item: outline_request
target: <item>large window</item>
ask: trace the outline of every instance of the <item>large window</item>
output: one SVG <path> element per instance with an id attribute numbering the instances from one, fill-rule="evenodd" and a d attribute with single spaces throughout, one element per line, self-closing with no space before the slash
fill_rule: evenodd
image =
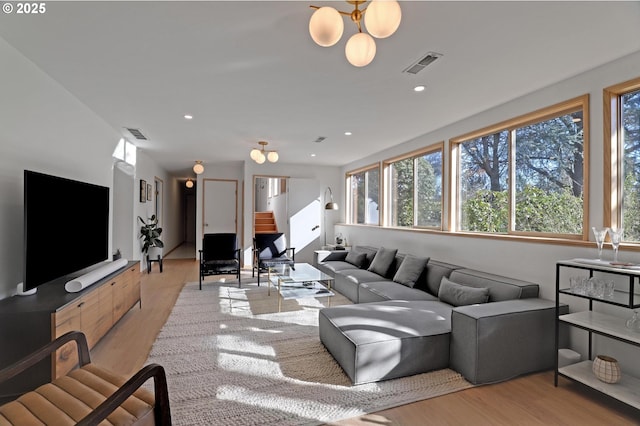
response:
<path id="1" fill-rule="evenodd" d="M 387 197 L 386 210 L 386 225 L 402 227 L 421 227 L 442 229 L 442 192 L 443 150 L 444 143 L 440 143 L 423 150 L 408 154 L 404 156 L 385 161 L 384 165 L 386 176 L 386 191 Z"/>
<path id="2" fill-rule="evenodd" d="M 605 171 L 608 175 L 607 181 L 611 184 L 605 187 L 605 226 L 619 227 L 624 228 L 623 240 L 630 242 L 640 242 L 640 78 L 608 88 L 604 90 L 605 107 Z"/>
<path id="3" fill-rule="evenodd" d="M 586 238 L 585 225 L 586 188 L 587 176 L 585 172 L 587 140 L 588 95 L 581 97 L 451 140 L 452 178 L 453 197 L 452 222 L 455 230 L 474 232 L 529 234 L 575 238 Z"/>
<path id="4" fill-rule="evenodd" d="M 362 224 L 379 225 L 380 221 L 380 208 L 379 204 L 380 190 L 380 170 L 379 163 L 362 169 L 347 173 L 347 187 L 348 217 L 349 223 Z"/>

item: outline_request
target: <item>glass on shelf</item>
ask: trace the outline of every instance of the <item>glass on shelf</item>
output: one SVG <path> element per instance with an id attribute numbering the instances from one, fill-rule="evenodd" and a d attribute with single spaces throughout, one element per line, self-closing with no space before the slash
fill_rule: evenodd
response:
<path id="1" fill-rule="evenodd" d="M 638 317 L 638 311 L 634 311 L 632 318 L 626 321 L 626 327 L 632 331 L 640 333 L 640 317 Z"/>
<path id="2" fill-rule="evenodd" d="M 598 260 L 602 260 L 602 252 L 605 239 L 609 228 L 607 227 L 602 228 L 592 227 L 592 228 L 597 246 L 598 250 Z"/>
<path id="3" fill-rule="evenodd" d="M 611 241 L 612 246 L 614 251 L 614 262 L 618 262 L 618 249 L 623 237 L 623 233 L 624 229 L 622 228 L 609 228 L 608 231 Z"/>

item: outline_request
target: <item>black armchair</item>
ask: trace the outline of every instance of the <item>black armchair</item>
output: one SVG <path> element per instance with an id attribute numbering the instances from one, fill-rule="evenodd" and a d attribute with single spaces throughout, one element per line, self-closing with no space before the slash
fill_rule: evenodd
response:
<path id="1" fill-rule="evenodd" d="M 262 233 L 254 235 L 254 262 L 252 274 L 255 277 L 256 270 L 258 274 L 258 287 L 260 284 L 260 272 L 265 271 L 271 266 L 282 264 L 286 264 L 294 268 L 295 260 L 295 248 L 287 247 L 287 242 L 285 234 L 281 233 Z M 287 256 L 290 252 L 291 257 Z"/>
<path id="2" fill-rule="evenodd" d="M 211 275 L 230 274 L 236 274 L 238 281 L 238 286 L 241 287 L 241 279 L 240 275 L 241 267 L 241 248 L 238 247 L 237 235 L 234 233 L 213 233 L 204 235 L 202 249 L 200 253 L 199 288 L 202 289 L 202 282 L 205 276 Z"/>

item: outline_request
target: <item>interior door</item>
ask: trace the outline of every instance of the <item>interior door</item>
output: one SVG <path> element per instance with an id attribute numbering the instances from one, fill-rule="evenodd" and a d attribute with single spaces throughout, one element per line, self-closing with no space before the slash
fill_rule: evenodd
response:
<path id="1" fill-rule="evenodd" d="M 237 180 L 203 179 L 203 234 L 224 232 L 231 233 L 237 233 L 237 188 L 238 184 Z"/>
<path id="2" fill-rule="evenodd" d="M 320 188 L 318 181 L 314 179 L 290 178 L 289 181 L 290 188 L 289 193 L 289 222 L 290 246 L 295 248 L 295 258 L 296 262 L 313 263 L 313 253 L 320 247 L 321 223 L 321 206 L 319 194 Z"/>

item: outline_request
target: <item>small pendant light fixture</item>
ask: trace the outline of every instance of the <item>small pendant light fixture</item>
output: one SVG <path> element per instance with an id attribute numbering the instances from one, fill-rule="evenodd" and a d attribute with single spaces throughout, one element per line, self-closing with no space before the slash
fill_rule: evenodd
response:
<path id="1" fill-rule="evenodd" d="M 259 141 L 258 143 L 261 147 L 261 149 L 255 148 L 250 152 L 250 158 L 259 164 L 263 164 L 267 160 L 272 163 L 278 162 L 279 156 L 276 151 L 265 151 L 265 147 L 269 144 L 265 141 Z"/>

